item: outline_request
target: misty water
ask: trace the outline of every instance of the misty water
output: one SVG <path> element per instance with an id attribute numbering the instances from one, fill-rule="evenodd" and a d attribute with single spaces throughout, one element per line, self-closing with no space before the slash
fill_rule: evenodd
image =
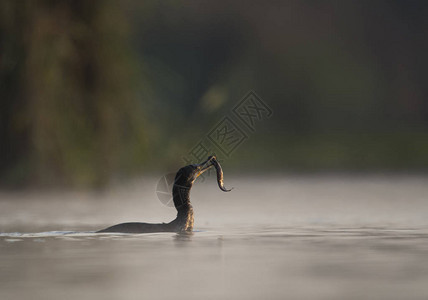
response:
<path id="1" fill-rule="evenodd" d="M 158 177 L 143 178 L 132 184 L 121 185 L 103 193 L 46 191 L 0 192 L 0 299 L 277 299 L 428 299 L 428 177 L 412 175 L 342 175 L 306 176 L 270 175 L 262 178 L 226 176 L 225 185 L 235 187 L 231 193 L 220 192 L 213 177 L 197 183 L 192 190 L 191 198 L 195 211 L 195 230 L 192 235 L 179 235 L 172 233 L 138 234 L 97 234 L 93 232 L 107 226 L 127 221 L 166 222 L 175 218 L 175 209 L 164 206 L 157 198 L 155 192 Z"/>

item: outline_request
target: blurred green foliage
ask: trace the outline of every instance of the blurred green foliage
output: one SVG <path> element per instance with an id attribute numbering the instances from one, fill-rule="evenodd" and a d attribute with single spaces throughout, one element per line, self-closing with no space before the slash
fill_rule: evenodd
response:
<path id="1" fill-rule="evenodd" d="M 135 98 L 138 85 L 132 50 L 128 42 L 129 27 L 117 1 L 0 1 L 1 20 L 0 31 L 2 44 L 1 65 L 1 152 L 0 169 L 3 180 L 16 183 L 52 184 L 99 186 L 105 184 L 113 172 L 128 172 L 143 165 L 146 150 L 144 116 L 141 105 Z"/>
<path id="2" fill-rule="evenodd" d="M 428 65 L 428 41 L 425 37 L 428 31 L 428 4 L 423 1 L 398 1 L 280 1 L 276 2 L 256 1 L 193 1 L 184 6 L 174 2 L 146 1 L 135 6 L 132 15 L 135 43 L 144 58 L 146 72 L 153 81 L 151 85 L 157 103 L 151 107 L 161 137 L 167 137 L 158 145 L 164 161 L 176 159 L 178 154 L 187 153 L 252 88 L 274 109 L 273 117 L 258 124 L 257 129 L 241 147 L 234 152 L 228 164 L 241 171 L 245 169 L 287 171 L 342 170 L 425 170 L 428 166 L 428 87 L 425 82 Z"/>
<path id="3" fill-rule="evenodd" d="M 257 129 L 229 160 L 229 166 L 238 170 L 294 171 L 336 170 L 425 170 L 428 166 L 428 112 L 426 71 L 428 66 L 428 4 L 424 1 L 254 1 L 190 1 L 185 4 L 173 1 L 46 1 L 15 1 L 1 0 L 0 8 L 0 175 L 3 185 L 29 185 L 102 186 L 115 179 L 152 170 L 165 170 L 183 164 L 182 158 L 250 90 L 255 90 L 274 110 L 273 118 L 258 123 Z"/>

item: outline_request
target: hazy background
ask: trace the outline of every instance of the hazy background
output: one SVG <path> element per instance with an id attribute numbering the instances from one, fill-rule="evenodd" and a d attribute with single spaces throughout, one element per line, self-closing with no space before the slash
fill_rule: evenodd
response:
<path id="1" fill-rule="evenodd" d="M 114 182 L 154 172 L 168 172 L 184 164 L 183 160 L 224 116 L 231 116 L 232 108 L 252 89 L 272 109 L 273 115 L 258 122 L 253 133 L 240 124 L 248 137 L 224 162 L 229 172 L 257 172 L 374 171 L 424 172 L 428 166 L 428 77 L 428 1 L 188 1 L 184 4 L 173 1 L 10 1 L 0 0 L 0 184 L 3 188 L 40 187 L 102 187 Z"/>
<path id="2" fill-rule="evenodd" d="M 301 1 L 210 1 L 0 0 L 0 299 L 105 299 L 290 299 L 345 299 L 428 300 L 428 73 L 428 1 Z M 176 209 L 164 206 L 156 193 L 160 177 L 190 162 L 200 162 L 216 152 L 224 169 L 226 187 L 235 189 L 227 194 L 218 189 L 214 179 L 196 181 L 191 197 L 195 212 L 194 234 L 159 233 L 147 234 L 98 234 L 93 232 L 121 222 L 170 222 L 177 215 Z M 253 115 L 254 126 L 246 127 L 242 108 Z M 262 112 L 249 107 L 253 100 L 264 108 Z"/>

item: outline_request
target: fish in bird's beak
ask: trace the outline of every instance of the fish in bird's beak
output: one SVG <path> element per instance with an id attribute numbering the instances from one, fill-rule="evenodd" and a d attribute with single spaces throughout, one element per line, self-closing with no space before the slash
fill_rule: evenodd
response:
<path id="1" fill-rule="evenodd" d="M 224 186 L 223 179 L 223 172 L 221 166 L 218 161 L 217 161 L 215 157 L 213 157 L 212 162 L 216 170 L 217 174 L 217 182 L 219 187 L 222 191 L 227 192 L 231 191 L 234 188 L 228 189 Z"/>
<path id="2" fill-rule="evenodd" d="M 217 176 L 217 182 L 219 187 L 222 191 L 227 192 L 231 191 L 233 189 L 228 189 L 224 186 L 223 179 L 223 172 L 221 167 L 215 156 L 210 156 L 206 161 L 198 165 L 196 165 L 196 169 L 197 171 L 195 179 L 211 167 L 214 166 L 216 170 Z"/>

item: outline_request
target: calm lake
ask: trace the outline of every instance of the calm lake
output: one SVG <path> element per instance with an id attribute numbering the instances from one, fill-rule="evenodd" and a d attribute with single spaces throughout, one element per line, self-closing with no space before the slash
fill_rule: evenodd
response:
<path id="1" fill-rule="evenodd" d="M 225 185 L 235 189 L 229 193 L 220 192 L 213 176 L 195 184 L 191 196 L 195 212 L 195 232 L 185 236 L 169 233 L 143 234 L 96 234 L 92 232 L 117 223 L 132 221 L 153 222 L 168 222 L 176 216 L 175 209 L 163 205 L 155 194 L 158 176 L 144 178 L 132 184 L 123 185 L 102 193 L 29 191 L 23 192 L 0 192 L 0 299 L 198 299 L 428 299 L 428 176 L 382 175 L 337 175 L 311 176 L 267 175 L 263 178 L 226 176 Z"/>

